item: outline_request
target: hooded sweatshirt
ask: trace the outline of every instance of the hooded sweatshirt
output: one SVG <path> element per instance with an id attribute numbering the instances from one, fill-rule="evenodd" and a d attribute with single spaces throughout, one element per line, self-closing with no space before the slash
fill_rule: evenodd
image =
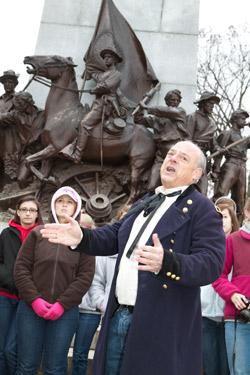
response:
<path id="1" fill-rule="evenodd" d="M 95 261 L 94 257 L 81 253 L 70 251 L 68 247 L 64 245 L 51 243 L 40 235 L 41 226 L 34 229 L 21 248 L 15 265 L 14 278 L 21 298 L 30 305 L 35 299 L 40 297 L 51 303 L 59 302 L 66 310 L 78 305 L 81 301 L 83 296 L 88 290 L 91 284 L 93 278 L 95 266 Z M 55 210 L 55 203 L 58 198 L 65 194 L 70 196 L 77 204 L 76 211 L 72 217 L 75 218 L 79 215 L 81 208 L 81 199 L 77 192 L 70 187 L 66 186 L 57 190 L 52 198 L 51 205 L 51 210 L 54 220 L 58 222 Z"/>

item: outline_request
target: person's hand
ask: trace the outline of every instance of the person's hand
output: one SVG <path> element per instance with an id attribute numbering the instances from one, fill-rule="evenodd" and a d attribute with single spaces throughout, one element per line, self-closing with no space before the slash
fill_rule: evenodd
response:
<path id="1" fill-rule="evenodd" d="M 59 243 L 68 246 L 76 246 L 81 242 L 82 236 L 82 232 L 80 227 L 77 221 L 73 219 L 69 216 L 65 214 L 65 219 L 69 222 L 65 224 L 45 224 L 44 229 L 41 229 L 41 233 L 43 237 L 48 239 L 50 243 Z"/>
<path id="2" fill-rule="evenodd" d="M 44 319 L 51 320 L 56 320 L 60 318 L 63 314 L 64 313 L 64 309 L 62 305 L 58 302 L 54 303 L 44 316 Z"/>
<path id="3" fill-rule="evenodd" d="M 238 310 L 242 310 L 242 309 L 246 308 L 247 305 L 246 304 L 248 303 L 248 299 L 242 294 L 238 293 L 234 293 L 231 297 L 231 300 L 235 306 Z"/>
<path id="4" fill-rule="evenodd" d="M 51 304 L 45 300 L 41 298 L 38 298 L 34 300 L 31 305 L 33 310 L 38 316 L 43 318 L 50 309 L 52 305 L 53 304 Z"/>
<path id="5" fill-rule="evenodd" d="M 154 272 L 154 273 L 158 273 L 161 269 L 164 255 L 164 250 L 159 239 L 157 234 L 155 233 L 152 237 L 153 242 L 153 246 L 148 246 L 146 245 L 136 248 L 133 259 L 138 262 L 138 270 Z"/>
<path id="6" fill-rule="evenodd" d="M 148 107 L 144 102 L 142 99 L 139 103 L 140 107 L 145 110 L 149 109 L 148 108 Z"/>

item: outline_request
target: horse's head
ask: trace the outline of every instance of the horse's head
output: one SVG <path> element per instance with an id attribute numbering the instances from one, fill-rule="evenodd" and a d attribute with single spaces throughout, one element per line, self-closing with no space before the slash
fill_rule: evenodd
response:
<path id="1" fill-rule="evenodd" d="M 57 79 L 59 75 L 61 75 L 62 71 L 69 67 L 73 68 L 77 66 L 74 63 L 71 57 L 64 57 L 56 55 L 40 56 L 42 55 L 37 55 L 33 56 L 26 56 L 24 59 L 24 64 L 30 65 L 32 67 L 27 67 L 27 71 L 29 74 L 33 74 L 53 80 Z"/>

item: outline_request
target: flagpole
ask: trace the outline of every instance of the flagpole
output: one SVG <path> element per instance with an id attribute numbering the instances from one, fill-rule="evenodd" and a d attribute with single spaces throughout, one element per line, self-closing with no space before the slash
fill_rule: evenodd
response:
<path id="1" fill-rule="evenodd" d="M 81 101 L 83 93 L 83 91 L 85 86 L 87 74 L 87 72 L 86 67 L 82 75 L 82 80 L 83 78 L 82 84 L 80 89 L 80 93 L 79 95 L 80 101 Z"/>

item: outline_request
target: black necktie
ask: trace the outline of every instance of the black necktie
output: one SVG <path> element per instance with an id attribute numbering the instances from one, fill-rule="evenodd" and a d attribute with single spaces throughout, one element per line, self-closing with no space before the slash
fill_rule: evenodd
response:
<path id="1" fill-rule="evenodd" d="M 157 194 L 155 198 L 150 202 L 148 206 L 145 207 L 143 216 L 148 216 L 146 220 L 143 224 L 141 228 L 135 238 L 128 250 L 126 255 L 129 259 L 134 249 L 139 241 L 140 238 L 146 227 L 156 211 L 165 199 L 167 197 L 172 197 L 181 194 L 181 190 L 180 190 L 167 194 L 163 194 L 161 193 Z"/>

